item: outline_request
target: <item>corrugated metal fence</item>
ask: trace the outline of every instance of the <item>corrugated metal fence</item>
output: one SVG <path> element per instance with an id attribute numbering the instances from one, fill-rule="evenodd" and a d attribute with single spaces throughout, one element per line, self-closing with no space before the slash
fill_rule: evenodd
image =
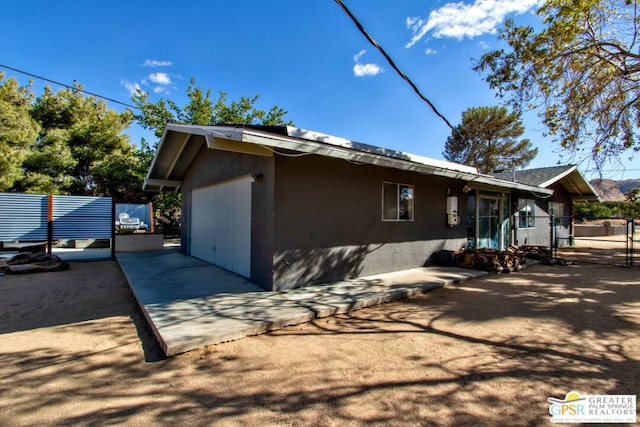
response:
<path id="1" fill-rule="evenodd" d="M 0 242 L 19 241 L 24 242 L 47 241 L 50 253 L 52 240 L 113 239 L 114 225 L 113 201 L 111 197 L 97 197 L 0 193 Z"/>
<path id="2" fill-rule="evenodd" d="M 47 225 L 48 204 L 47 195 L 42 195 L 0 193 L 0 241 L 13 241 L 17 240 L 26 241 L 39 241 L 46 240 L 48 235 L 48 223 Z"/>
<path id="3" fill-rule="evenodd" d="M 112 208 L 113 210 L 112 199 L 109 197 L 90 197 L 68 196 L 55 196 L 54 194 L 53 199 L 53 240 L 68 239 L 85 239 L 89 238 L 102 239 L 111 239 L 114 226 Z"/>

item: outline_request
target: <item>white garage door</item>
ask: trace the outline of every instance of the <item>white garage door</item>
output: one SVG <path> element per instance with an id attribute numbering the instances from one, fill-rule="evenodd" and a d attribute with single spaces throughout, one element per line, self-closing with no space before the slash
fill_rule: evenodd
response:
<path id="1" fill-rule="evenodd" d="M 250 278 L 251 270 L 251 177 L 247 176 L 212 186 L 192 191 L 190 255 Z"/>

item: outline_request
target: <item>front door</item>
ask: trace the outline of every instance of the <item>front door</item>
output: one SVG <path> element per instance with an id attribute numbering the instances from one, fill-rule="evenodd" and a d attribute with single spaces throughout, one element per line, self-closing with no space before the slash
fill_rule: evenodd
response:
<path id="1" fill-rule="evenodd" d="M 475 231 L 474 236 L 475 241 L 473 247 L 480 248 L 487 248 L 501 250 L 505 250 L 509 243 L 509 216 L 507 211 L 509 198 L 507 194 L 478 191 L 475 199 L 475 203 L 470 204 L 469 209 L 474 209 L 473 215 L 469 215 L 473 222 L 472 227 L 469 231 Z"/>
<path id="2" fill-rule="evenodd" d="M 500 249 L 501 237 L 500 199 L 491 197 L 480 196 L 478 199 L 477 219 L 478 223 L 477 227 L 478 233 L 478 248 Z"/>

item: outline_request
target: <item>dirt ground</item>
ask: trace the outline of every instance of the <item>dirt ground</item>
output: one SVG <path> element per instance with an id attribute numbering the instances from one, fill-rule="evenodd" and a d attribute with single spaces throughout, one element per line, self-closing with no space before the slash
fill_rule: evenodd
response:
<path id="1" fill-rule="evenodd" d="M 585 394 L 640 394 L 640 270 L 592 265 L 534 266 L 516 274 L 489 276 L 403 300 L 258 336 L 213 346 L 166 359 L 162 355 L 115 261 L 72 263 L 70 271 L 0 277 L 0 425 L 245 425 L 418 425 L 441 426 L 484 425 L 548 425 L 548 397 L 562 398 L 570 389 Z"/>

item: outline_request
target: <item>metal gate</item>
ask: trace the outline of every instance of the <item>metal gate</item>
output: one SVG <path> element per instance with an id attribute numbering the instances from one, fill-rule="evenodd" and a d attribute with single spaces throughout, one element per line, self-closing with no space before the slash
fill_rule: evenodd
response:
<path id="1" fill-rule="evenodd" d="M 633 218 L 630 222 L 629 228 L 630 228 L 629 232 L 630 236 L 629 240 L 628 263 L 630 267 L 640 267 L 640 218 Z"/>
<path id="2" fill-rule="evenodd" d="M 566 237 L 560 237 L 554 233 L 556 220 L 551 217 L 549 245 L 552 250 L 553 255 L 569 261 L 627 267 L 640 267 L 640 260 L 637 253 L 640 248 L 640 218 L 602 218 L 595 220 L 583 221 L 567 217 L 563 221 L 571 221 L 571 234 Z"/>

